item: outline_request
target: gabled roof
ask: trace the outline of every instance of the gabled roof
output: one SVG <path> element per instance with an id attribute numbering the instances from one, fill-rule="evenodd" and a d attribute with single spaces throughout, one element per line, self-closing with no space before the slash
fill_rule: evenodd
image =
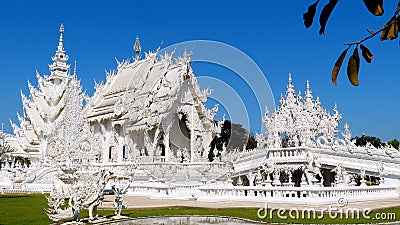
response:
<path id="1" fill-rule="evenodd" d="M 100 121 L 104 119 L 110 119 L 122 121 L 129 120 L 131 126 L 140 127 L 144 126 L 146 122 L 142 120 L 147 117 L 159 117 L 168 110 L 176 99 L 184 82 L 187 81 L 188 89 L 191 93 L 189 97 L 196 102 L 200 101 L 204 104 L 204 93 L 201 93 L 196 81 L 189 81 L 196 79 L 190 67 L 190 58 L 187 54 L 172 61 L 170 55 L 159 58 L 157 52 L 153 53 L 148 53 L 144 59 L 137 59 L 133 62 L 125 61 L 118 63 L 118 71 L 108 75 L 106 84 L 97 89 L 86 111 L 86 117 L 91 121 Z"/>

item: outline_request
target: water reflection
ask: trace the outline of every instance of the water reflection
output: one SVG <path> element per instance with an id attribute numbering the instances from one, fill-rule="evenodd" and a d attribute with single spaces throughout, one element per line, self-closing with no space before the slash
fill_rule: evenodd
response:
<path id="1" fill-rule="evenodd" d="M 238 219 L 226 217 L 202 216 L 176 216 L 172 217 L 153 217 L 137 219 L 133 219 L 128 221 L 121 221 L 116 224 L 123 225 L 132 225 L 136 224 L 145 225 L 157 225 L 155 224 L 162 225 L 212 225 L 216 224 L 221 225 L 254 225 L 259 223 Z"/>

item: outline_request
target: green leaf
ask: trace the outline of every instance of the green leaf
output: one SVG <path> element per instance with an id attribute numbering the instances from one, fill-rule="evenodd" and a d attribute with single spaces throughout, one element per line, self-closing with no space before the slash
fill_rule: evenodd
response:
<path id="1" fill-rule="evenodd" d="M 341 67 L 343 63 L 345 57 L 349 48 L 348 48 L 342 52 L 335 63 L 334 67 L 332 71 L 332 81 L 336 86 L 337 84 L 337 78 Z"/>
<path id="2" fill-rule="evenodd" d="M 320 24 L 320 28 L 319 33 L 320 35 L 324 34 L 326 25 L 329 18 L 332 12 L 338 1 L 339 0 L 330 0 L 324 7 L 321 13 L 319 20 Z"/>
<path id="3" fill-rule="evenodd" d="M 384 11 L 383 6 L 383 0 L 363 0 L 365 5 L 370 12 L 374 15 L 376 16 L 380 16 L 383 15 Z"/>
<path id="4" fill-rule="evenodd" d="M 319 2 L 319 0 L 316 1 L 316 2 L 308 7 L 308 11 L 307 12 L 303 14 L 303 18 L 305 27 L 308 28 L 312 25 L 314 17 L 315 17 L 316 9 L 317 5 Z"/>

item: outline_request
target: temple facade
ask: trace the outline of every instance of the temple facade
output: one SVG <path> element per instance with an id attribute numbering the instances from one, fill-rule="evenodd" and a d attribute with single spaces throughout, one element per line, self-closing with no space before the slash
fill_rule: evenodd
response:
<path id="1" fill-rule="evenodd" d="M 212 139 L 219 132 L 214 121 L 214 115 L 218 108 L 206 109 L 204 105 L 207 99 L 208 91 L 201 91 L 191 68 L 190 54 L 185 53 L 180 57 L 174 59 L 172 54 L 166 53 L 160 56 L 158 51 L 145 54 L 143 60 L 137 55 L 133 61 L 128 60 L 118 63 L 118 69 L 108 73 L 106 83 L 96 84 L 96 91 L 84 110 L 84 114 L 90 124 L 95 137 L 102 139 L 101 162 L 119 162 L 141 157 L 154 162 L 197 162 L 208 161 L 208 156 Z M 138 38 L 134 49 L 140 49 Z"/>
<path id="2" fill-rule="evenodd" d="M 8 143 L 16 149 L 20 158 L 31 164 L 47 164 L 52 162 L 79 163 L 85 162 L 106 163 L 130 161 L 139 159 L 151 162 L 195 162 L 208 161 L 211 140 L 219 131 L 214 119 L 214 115 L 218 108 L 206 109 L 204 105 L 209 94 L 209 90 L 201 91 L 191 68 L 190 54 L 185 53 L 181 57 L 173 58 L 173 53 L 160 56 L 158 51 L 146 53 L 143 59 L 139 56 L 141 48 L 138 37 L 135 44 L 136 58 L 118 63 L 117 70 L 106 73 L 106 82 L 96 83 L 94 96 L 90 98 L 84 94 L 76 73 L 76 67 L 72 73 L 63 44 L 64 27 L 61 25 L 59 42 L 56 52 L 49 67 L 51 74 L 42 76 L 37 72 L 38 89 L 28 82 L 30 93 L 28 97 L 21 93 L 23 106 L 23 116 L 18 115 L 19 125 L 11 123 L 14 130 L 14 136 L 7 139 Z"/>

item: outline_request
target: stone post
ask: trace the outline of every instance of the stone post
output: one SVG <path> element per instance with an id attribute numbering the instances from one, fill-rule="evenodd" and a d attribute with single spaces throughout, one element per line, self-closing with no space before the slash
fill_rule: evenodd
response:
<path id="1" fill-rule="evenodd" d="M 277 169 L 275 169 L 273 173 L 273 178 L 272 185 L 276 186 L 280 186 L 281 185 L 280 176 L 280 171 Z"/>
<path id="2" fill-rule="evenodd" d="M 255 174 L 254 174 L 250 172 L 251 173 L 248 173 L 247 177 L 249 181 L 249 186 L 256 186 L 254 184 Z"/>
<path id="3" fill-rule="evenodd" d="M 304 172 L 301 176 L 301 181 L 300 186 L 303 187 L 308 185 L 308 182 L 307 184 L 305 174 Z"/>

